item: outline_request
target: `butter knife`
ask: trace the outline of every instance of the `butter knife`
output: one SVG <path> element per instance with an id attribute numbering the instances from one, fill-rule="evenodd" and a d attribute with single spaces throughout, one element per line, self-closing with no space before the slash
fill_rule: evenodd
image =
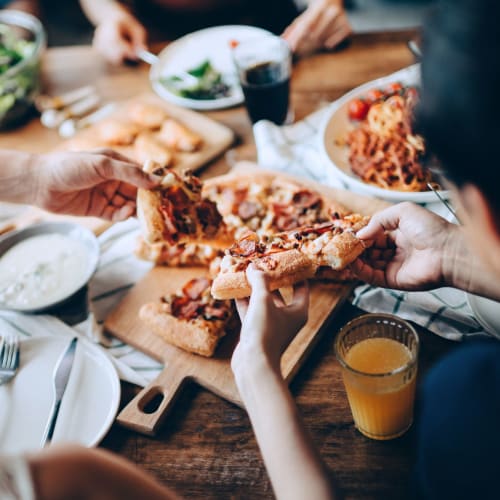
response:
<path id="1" fill-rule="evenodd" d="M 78 337 L 74 337 L 69 345 L 58 361 L 54 373 L 54 390 L 55 398 L 41 444 L 41 448 L 51 442 L 53 435 L 62 400 L 64 395 L 71 372 L 75 356 Z"/>

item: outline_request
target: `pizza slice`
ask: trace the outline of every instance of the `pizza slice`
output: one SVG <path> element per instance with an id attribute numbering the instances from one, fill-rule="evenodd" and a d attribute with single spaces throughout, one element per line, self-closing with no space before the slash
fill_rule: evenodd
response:
<path id="1" fill-rule="evenodd" d="M 214 280 L 212 287 L 212 295 L 218 299 L 244 298 L 250 295 L 251 289 L 246 277 L 246 269 L 251 263 L 268 275 L 270 289 L 274 290 L 292 285 L 306 279 L 313 278 L 321 267 L 327 267 L 338 272 L 342 271 L 364 251 L 366 245 L 356 237 L 356 231 L 368 223 L 369 218 L 357 214 L 353 214 L 329 222 L 269 236 L 260 237 L 254 233 L 249 234 L 235 243 L 226 253 L 220 264 L 220 271 Z"/>
<path id="2" fill-rule="evenodd" d="M 160 186 L 152 190 L 139 189 L 137 197 L 137 214 L 143 228 L 143 234 L 146 241 L 151 244 L 162 242 L 171 245 L 185 243 L 198 243 L 209 242 L 214 246 L 227 247 L 231 236 L 214 202 L 201 196 L 202 185 L 200 180 L 188 172 L 179 173 L 169 167 L 161 167 L 153 161 L 145 162 L 144 171 L 163 177 Z"/>
<path id="3" fill-rule="evenodd" d="M 205 244 L 192 243 L 188 244 L 184 244 L 170 245 L 166 243 L 161 243 L 149 244 L 140 236 L 135 251 L 136 256 L 143 260 L 146 260 L 162 266 L 177 267 L 202 267 L 209 268 L 213 261 L 223 256 L 223 251 Z"/>
<path id="4" fill-rule="evenodd" d="M 211 281 L 206 278 L 196 278 L 186 283 L 179 293 L 163 296 L 159 302 L 145 304 L 141 308 L 139 314 L 140 319 L 151 328 L 152 332 L 159 336 L 167 342 L 189 352 L 208 357 L 212 356 L 220 340 L 237 320 L 234 308 L 231 301 L 214 299 L 210 294 Z"/>

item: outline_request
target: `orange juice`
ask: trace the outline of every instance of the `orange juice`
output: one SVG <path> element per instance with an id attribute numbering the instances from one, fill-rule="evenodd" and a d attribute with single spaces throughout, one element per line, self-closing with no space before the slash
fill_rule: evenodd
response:
<path id="1" fill-rule="evenodd" d="M 344 381 L 351 409 L 356 426 L 364 435 L 374 439 L 389 439 L 402 435 L 411 425 L 413 418 L 413 406 L 416 382 L 416 365 L 411 365 L 412 357 L 411 352 L 403 343 L 390 338 L 378 337 L 364 339 L 352 346 L 345 354 L 345 363 L 349 369 L 343 370 Z"/>

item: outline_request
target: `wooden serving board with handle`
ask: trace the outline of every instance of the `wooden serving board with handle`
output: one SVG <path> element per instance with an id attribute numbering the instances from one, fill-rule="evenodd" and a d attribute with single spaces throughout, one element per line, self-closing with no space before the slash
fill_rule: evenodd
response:
<path id="1" fill-rule="evenodd" d="M 205 270 L 198 268 L 179 268 L 155 267 L 135 286 L 105 321 L 105 329 L 116 337 L 164 363 L 164 368 L 160 375 L 138 394 L 118 416 L 118 423 L 142 433 L 154 435 L 186 382 L 192 381 L 237 405 L 242 405 L 230 366 L 230 358 L 238 338 L 238 332 L 228 332 L 212 358 L 207 358 L 186 352 L 171 345 L 151 332 L 138 318 L 139 309 L 144 303 L 158 300 L 162 295 L 179 290 L 189 279 L 205 274 Z M 353 284 L 337 284 L 317 281 L 310 284 L 310 295 L 309 320 L 284 353 L 281 366 L 284 377 L 288 382 L 295 375 L 318 340 L 328 319 L 342 304 L 352 290 Z M 309 181 L 300 182 L 361 213 L 371 214 L 387 206 L 386 202 L 368 198 L 352 193 L 325 187 Z M 248 174 L 256 168 L 253 163 L 239 164 L 236 172 Z M 153 401 L 162 400 L 156 408 L 148 408 Z M 293 177 L 281 176 L 296 181 Z"/>

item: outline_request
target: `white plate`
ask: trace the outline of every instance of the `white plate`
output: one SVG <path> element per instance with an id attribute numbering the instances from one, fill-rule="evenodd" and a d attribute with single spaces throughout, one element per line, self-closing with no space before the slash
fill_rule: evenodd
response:
<path id="1" fill-rule="evenodd" d="M 351 171 L 348 156 L 348 148 L 337 143 L 337 139 L 345 137 L 347 131 L 353 127 L 348 117 L 348 104 L 352 99 L 364 96 L 370 90 L 374 88 L 382 88 L 393 82 L 400 82 L 404 85 L 419 85 L 420 79 L 420 67 L 418 64 L 409 67 L 387 76 L 369 82 L 354 89 L 332 104 L 320 130 L 320 148 L 324 157 L 328 175 L 334 186 L 340 177 L 347 188 L 359 192 L 391 201 L 411 201 L 419 203 L 437 202 L 437 197 L 432 191 L 420 192 L 408 192 L 389 190 L 365 183 Z M 450 195 L 447 191 L 440 191 L 441 195 L 446 198 Z"/>
<path id="2" fill-rule="evenodd" d="M 500 303 L 486 298 L 470 294 L 467 294 L 467 299 L 476 319 L 485 330 L 492 335 L 500 339 Z"/>
<path id="3" fill-rule="evenodd" d="M 230 25 L 204 29 L 187 35 L 168 45 L 159 55 L 159 62 L 153 65 L 150 76 L 153 88 L 160 97 L 175 104 L 197 110 L 212 110 L 225 108 L 241 104 L 245 100 L 240 87 L 232 59 L 229 44 L 231 40 L 242 41 L 272 35 L 268 31 L 250 26 Z M 186 71 L 195 67 L 208 58 L 216 70 L 227 76 L 227 81 L 231 86 L 231 92 L 229 96 L 211 100 L 200 100 L 190 99 L 178 96 L 169 91 L 159 80 L 163 77 L 174 75 L 180 71 Z"/>
<path id="4" fill-rule="evenodd" d="M 69 344 L 70 339 L 65 337 L 38 337 L 21 341 L 20 369 L 12 381 L 5 385 L 0 386 L 0 453 L 16 453 L 40 449 L 40 444 L 48 419 L 53 399 L 53 373 L 57 360 Z M 80 338 L 77 345 L 76 354 L 70 377 L 62 402 L 53 437 L 53 443 L 69 442 L 78 443 L 88 447 L 97 445 L 109 429 L 114 420 L 120 400 L 120 386 L 118 376 L 110 360 L 95 346 L 90 342 Z"/>

